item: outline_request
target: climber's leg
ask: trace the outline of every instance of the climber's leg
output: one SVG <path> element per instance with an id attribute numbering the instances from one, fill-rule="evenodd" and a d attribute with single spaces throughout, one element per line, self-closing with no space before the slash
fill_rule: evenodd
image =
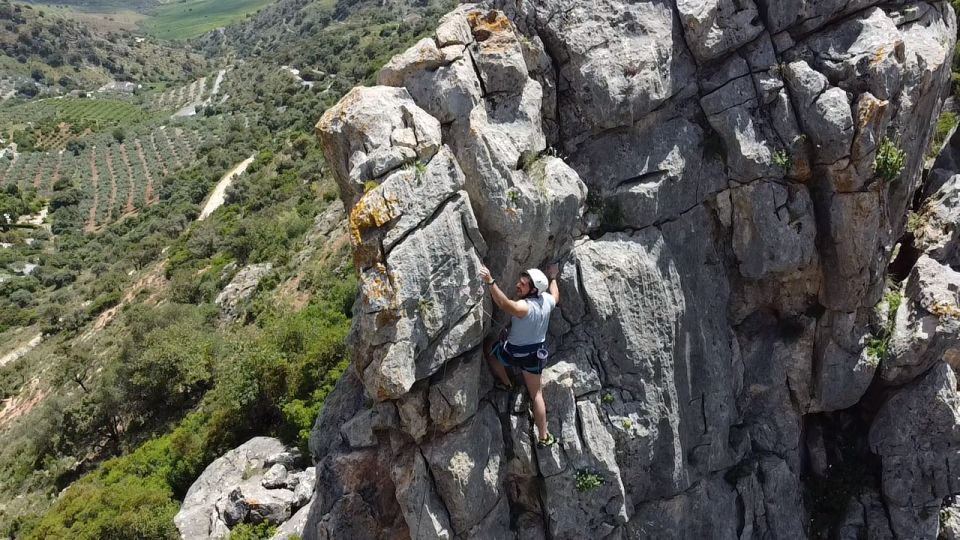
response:
<path id="1" fill-rule="evenodd" d="M 512 382 L 499 356 L 503 352 L 496 350 L 501 344 L 493 345 L 494 341 L 484 341 L 484 354 L 492 372 L 502 385 L 508 388 L 512 387 Z"/>
<path id="2" fill-rule="evenodd" d="M 534 418 L 538 433 L 538 439 L 543 440 L 548 438 L 549 434 L 547 427 L 546 408 L 542 393 L 541 375 L 523 371 L 523 375 L 526 386 L 532 402 Z"/>

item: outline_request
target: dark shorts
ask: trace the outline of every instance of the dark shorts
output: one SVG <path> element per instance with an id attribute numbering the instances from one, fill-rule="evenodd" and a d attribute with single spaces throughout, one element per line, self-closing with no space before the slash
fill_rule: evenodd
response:
<path id="1" fill-rule="evenodd" d="M 541 374 L 547 363 L 549 357 L 544 353 L 539 355 L 537 350 L 545 349 L 545 344 L 537 344 L 529 346 L 519 346 L 511 345 L 504 341 L 500 341 L 493 347 L 492 352 L 504 367 L 521 369 L 532 374 Z"/>

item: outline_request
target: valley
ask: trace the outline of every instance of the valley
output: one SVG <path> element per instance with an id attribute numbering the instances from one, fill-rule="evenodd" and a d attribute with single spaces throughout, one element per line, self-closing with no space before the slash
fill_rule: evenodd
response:
<path id="1" fill-rule="evenodd" d="M 252 435 L 273 435 L 303 449 L 314 417 L 345 365 L 344 341 L 356 287 L 335 186 L 311 129 L 324 108 L 429 29 L 444 10 L 441 3 L 409 7 L 405 17 L 380 14 L 373 3 L 356 3 L 335 18 L 336 5 L 290 2 L 67 2 L 57 5 L 13 3 L 0 0 L 0 271 L 0 437 L 0 538 L 176 537 L 172 518 L 186 489 L 208 462 Z M 283 20 L 300 9 L 318 21 L 281 43 L 271 37 Z M 222 299 L 219 294 L 248 267 L 270 268 L 241 296 Z M 246 166 L 218 191 L 214 186 L 240 163 Z M 292 77 L 288 68 L 298 69 L 313 85 Z M 90 517 L 76 522 L 77 511 Z"/>

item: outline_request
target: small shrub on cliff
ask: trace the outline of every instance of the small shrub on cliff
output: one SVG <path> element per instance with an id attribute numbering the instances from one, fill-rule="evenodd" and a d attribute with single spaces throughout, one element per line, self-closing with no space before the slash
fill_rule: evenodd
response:
<path id="1" fill-rule="evenodd" d="M 906 226 L 906 230 L 915 236 L 919 233 L 926 223 L 926 218 L 923 214 L 911 210 L 909 211 Z"/>
<path id="2" fill-rule="evenodd" d="M 905 152 L 896 146 L 895 143 L 888 138 L 884 138 L 877 149 L 874 165 L 874 171 L 877 176 L 885 181 L 890 182 L 896 179 L 902 171 L 905 165 Z"/>
<path id="3" fill-rule="evenodd" d="M 884 324 L 880 330 L 869 339 L 865 348 L 869 356 L 879 362 L 888 356 L 890 343 L 894 330 L 896 313 L 902 301 L 902 292 L 898 289 L 891 289 L 885 296 L 881 308 L 885 303 L 886 311 L 883 318 Z"/>
<path id="4" fill-rule="evenodd" d="M 960 120 L 956 114 L 950 111 L 944 111 L 939 117 L 936 124 L 936 128 L 932 139 L 930 148 L 927 155 L 932 158 L 937 156 L 945 143 L 950 133 Z"/>
<path id="5" fill-rule="evenodd" d="M 230 530 L 229 540 L 265 540 L 271 538 L 276 531 L 276 527 L 264 522 L 265 523 L 255 524 L 243 523 L 239 524 Z"/>
<path id="6" fill-rule="evenodd" d="M 602 475 L 595 471 L 584 469 L 580 469 L 576 471 L 576 476 L 575 487 L 581 493 L 593 490 L 600 487 L 604 483 L 604 479 Z"/>
<path id="7" fill-rule="evenodd" d="M 781 169 L 785 174 L 789 171 L 792 165 L 792 157 L 785 149 L 779 149 L 774 152 L 772 157 L 773 163 Z"/>

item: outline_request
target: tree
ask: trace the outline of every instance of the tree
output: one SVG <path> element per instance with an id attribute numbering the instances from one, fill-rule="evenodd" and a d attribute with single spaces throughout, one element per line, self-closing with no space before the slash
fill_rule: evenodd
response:
<path id="1" fill-rule="evenodd" d="M 7 231 L 15 225 L 19 216 L 23 215 L 27 210 L 18 189 L 14 195 L 7 192 L 0 193 L 0 231 Z"/>
<path id="2" fill-rule="evenodd" d="M 24 82 L 17 85 L 16 90 L 17 94 L 23 97 L 30 98 L 35 97 L 39 92 L 39 91 L 35 83 L 29 82 Z"/>
<path id="3" fill-rule="evenodd" d="M 34 295 L 29 291 L 25 289 L 16 289 L 10 296 L 10 300 L 21 308 L 27 307 L 34 303 Z"/>

